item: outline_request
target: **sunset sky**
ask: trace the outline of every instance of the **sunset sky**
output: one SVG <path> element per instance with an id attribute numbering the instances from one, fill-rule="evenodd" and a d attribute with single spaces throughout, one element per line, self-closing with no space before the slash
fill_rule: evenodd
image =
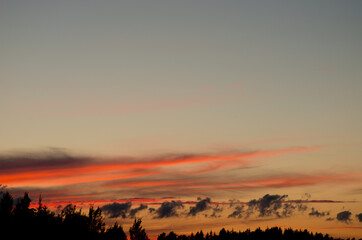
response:
<path id="1" fill-rule="evenodd" d="M 0 0 L 0 192 L 9 191 L 17 198 L 27 191 L 35 204 L 40 194 L 47 205 L 58 211 L 71 203 L 86 209 L 91 204 L 102 207 L 108 224 L 117 221 L 127 229 L 135 217 L 142 217 L 144 227 L 153 238 L 163 231 L 181 233 L 227 229 L 241 230 L 276 226 L 308 229 L 338 237 L 362 237 L 362 3 L 358 0 L 308 0 L 298 1 L 276 0 L 217 1 L 211 0 L 137 0 L 133 1 L 39 0 Z"/>

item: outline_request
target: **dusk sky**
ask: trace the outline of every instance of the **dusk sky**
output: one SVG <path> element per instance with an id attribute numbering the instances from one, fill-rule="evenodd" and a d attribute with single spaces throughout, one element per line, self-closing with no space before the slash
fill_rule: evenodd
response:
<path id="1" fill-rule="evenodd" d="M 327 233 L 334 237 L 362 237 L 362 0 L 317 0 L 290 1 L 284 0 L 244 1 L 184 0 L 102 1 L 88 0 L 31 0 L 0 0 L 0 192 L 9 191 L 19 198 L 26 190 L 35 204 L 40 194 L 46 204 L 57 211 L 72 203 L 85 209 L 91 204 L 102 207 L 108 224 L 117 221 L 127 229 L 135 217 L 142 217 L 143 225 L 152 238 L 163 231 L 181 233 L 227 229 L 240 230 L 281 226 Z"/>

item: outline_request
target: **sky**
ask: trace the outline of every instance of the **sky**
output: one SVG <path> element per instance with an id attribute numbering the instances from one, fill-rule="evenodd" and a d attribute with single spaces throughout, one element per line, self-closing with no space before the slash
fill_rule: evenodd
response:
<path id="1" fill-rule="evenodd" d="M 27 191 L 34 200 L 41 194 L 44 202 L 54 209 L 62 209 L 71 203 L 86 209 L 91 204 L 101 206 L 109 224 L 117 221 L 127 228 L 135 217 L 142 217 L 145 228 L 153 238 L 163 231 L 181 233 L 203 230 L 219 231 L 223 227 L 243 230 L 276 226 L 308 229 L 338 237 L 362 237 L 362 110 L 362 2 L 357 0 L 253 1 L 214 0 L 92 1 L 78 0 L 66 1 L 16 1 L 0 0 L 0 176 L 1 192 L 10 191 L 17 197 Z"/>

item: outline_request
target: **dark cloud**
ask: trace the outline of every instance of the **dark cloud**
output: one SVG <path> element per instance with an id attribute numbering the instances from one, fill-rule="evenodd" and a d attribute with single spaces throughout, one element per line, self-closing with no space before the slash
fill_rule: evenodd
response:
<path id="1" fill-rule="evenodd" d="M 101 208 L 103 212 L 111 218 L 116 218 L 121 216 L 122 218 L 126 218 L 128 212 L 130 211 L 132 204 L 131 202 L 122 203 L 118 203 L 114 202 L 114 203 L 105 205 Z"/>
<path id="2" fill-rule="evenodd" d="M 236 204 L 240 203 L 240 201 L 239 200 L 231 199 L 233 200 L 229 200 L 229 204 L 230 202 L 229 207 L 231 208 Z"/>
<path id="3" fill-rule="evenodd" d="M 279 211 L 282 207 L 283 200 L 284 201 L 287 197 L 287 195 L 271 195 L 267 194 L 261 198 L 252 200 L 247 203 L 248 209 L 248 216 L 252 213 L 258 213 L 259 217 L 262 217 L 274 215 L 281 217 L 281 215 Z"/>
<path id="4" fill-rule="evenodd" d="M 152 213 L 156 211 L 156 209 L 154 208 L 150 208 L 148 209 L 150 214 L 151 213 Z"/>
<path id="5" fill-rule="evenodd" d="M 183 205 L 181 201 L 176 201 L 172 200 L 171 202 L 163 202 L 159 208 L 155 211 L 156 215 L 155 218 L 166 218 L 171 217 L 178 216 L 177 211 L 177 209 L 182 208 L 183 208 Z"/>
<path id="6" fill-rule="evenodd" d="M 200 200 L 196 203 L 195 207 L 191 207 L 189 212 L 188 215 L 190 215 L 194 216 L 198 213 L 206 210 L 207 208 L 208 210 L 208 206 L 211 202 L 211 199 L 209 198 L 202 199 L 200 198 L 197 200 Z"/>
<path id="7" fill-rule="evenodd" d="M 288 217 L 292 215 L 295 211 L 302 212 L 306 211 L 307 210 L 307 206 L 304 204 L 303 204 L 301 200 L 296 200 L 296 201 L 285 203 L 283 203 L 283 207 L 282 216 L 284 217 Z"/>
<path id="8" fill-rule="evenodd" d="M 9 155 L 0 155 L 0 173 L 23 172 L 27 172 L 33 170 L 48 170 L 62 168 L 69 168 L 83 166 L 89 164 L 90 158 L 84 157 L 74 157 L 63 151 L 55 148 L 53 148 L 48 151 L 41 152 L 35 153 L 17 153 Z"/>
<path id="9" fill-rule="evenodd" d="M 360 214 L 356 214 L 356 218 L 360 221 L 358 222 L 362 222 L 362 213 L 358 213 Z"/>
<path id="10" fill-rule="evenodd" d="M 242 205 L 237 205 L 234 210 L 229 216 L 228 214 L 228 218 L 242 218 L 242 214 L 244 213 L 244 206 Z"/>
<path id="11" fill-rule="evenodd" d="M 221 161 L 225 157 L 234 157 L 250 155 L 250 152 L 231 153 L 226 155 L 200 154 L 181 153 L 163 154 L 155 156 L 134 157 L 124 156 L 120 156 L 115 159 L 109 159 L 102 157 L 99 160 L 97 157 L 76 155 L 68 152 L 64 149 L 58 148 L 48 148 L 47 150 L 35 152 L 15 152 L 7 154 L 0 154 L 0 174 L 3 173 L 9 174 L 10 173 L 28 172 L 34 170 L 40 170 L 67 169 L 80 167 L 84 166 L 104 164 L 121 163 L 125 166 L 132 166 L 133 168 L 142 169 L 142 167 L 146 166 L 150 168 L 154 168 L 161 167 L 165 165 L 174 165 L 186 163 L 195 163 L 211 161 Z M 143 166 L 136 164 L 144 164 Z M 258 152 L 251 152 L 255 154 Z"/>
<path id="12" fill-rule="evenodd" d="M 218 218 L 222 216 L 218 213 L 221 213 L 223 210 L 222 206 L 221 208 L 220 205 L 215 205 L 214 209 L 213 207 L 213 213 L 209 216 L 212 218 Z"/>
<path id="13" fill-rule="evenodd" d="M 288 217 L 297 212 L 301 212 L 306 211 L 307 207 L 302 200 L 298 200 L 288 201 L 285 199 L 289 196 L 285 195 L 271 195 L 267 194 L 261 198 L 252 200 L 247 203 L 248 208 L 246 212 L 246 218 L 253 214 L 255 214 L 261 217 L 273 216 L 282 217 Z M 235 216 L 238 216 L 236 211 Z"/>
<path id="14" fill-rule="evenodd" d="M 313 209 L 315 208 L 312 208 L 310 214 L 309 212 L 309 216 L 321 217 L 328 216 L 329 216 L 329 212 L 318 212 L 320 211 Z"/>
<path id="15" fill-rule="evenodd" d="M 349 211 L 343 211 L 339 213 L 338 213 L 336 217 L 338 221 L 344 222 L 348 224 L 349 223 L 350 223 L 352 219 L 351 220 L 352 213 Z"/>
<path id="16" fill-rule="evenodd" d="M 148 208 L 148 206 L 143 204 L 142 204 L 137 208 L 131 209 L 129 215 L 130 218 L 134 218 L 136 214 L 136 213 L 140 211 Z"/>

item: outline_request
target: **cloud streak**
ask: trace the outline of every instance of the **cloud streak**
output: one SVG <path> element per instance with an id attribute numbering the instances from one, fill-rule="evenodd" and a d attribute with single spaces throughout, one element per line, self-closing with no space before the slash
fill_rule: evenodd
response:
<path id="1" fill-rule="evenodd" d="M 226 179 L 225 174 L 232 173 L 236 169 L 244 171 L 250 168 L 260 166 L 261 162 L 270 157 L 293 153 L 301 153 L 319 149 L 319 147 L 294 147 L 289 148 L 248 152 L 227 152 L 208 154 L 169 154 L 150 157 L 130 157 L 102 158 L 78 156 L 65 153 L 59 150 L 35 154 L 26 154 L 0 155 L 0 183 L 10 185 L 9 190 L 19 192 L 28 191 L 37 195 L 42 194 L 44 201 L 52 201 L 64 204 L 71 202 L 75 203 L 98 202 L 108 204 L 117 196 L 127 196 L 131 198 L 138 198 L 158 199 L 164 196 L 186 197 L 205 196 L 214 196 L 226 191 L 244 191 L 288 188 L 336 183 L 356 182 L 356 178 L 350 173 L 345 174 L 311 173 L 307 175 L 295 173 L 281 174 L 273 176 L 268 174 L 248 176 L 230 174 Z M 194 212 L 190 212 L 190 216 L 199 212 L 196 206 Z M 291 204 L 285 211 L 294 211 Z M 215 203 L 201 202 L 207 205 Z"/>
<path id="2" fill-rule="evenodd" d="M 207 154 L 173 154 L 144 158 L 120 157 L 111 159 L 88 157 L 72 156 L 66 153 L 59 151 L 54 151 L 43 153 L 33 154 L 35 153 L 18 154 L 7 156 L 0 156 L 0 181 L 4 184 L 37 184 L 42 183 L 45 178 L 49 184 L 52 182 L 60 184 L 65 182 L 71 184 L 84 182 L 112 180 L 112 179 L 132 177 L 136 174 L 143 174 L 139 171 L 149 171 L 161 168 L 170 167 L 184 164 L 217 163 L 226 163 L 224 164 L 218 164 L 208 170 L 213 171 L 224 166 L 231 163 L 241 165 L 254 164 L 246 161 L 253 158 L 276 156 L 282 154 L 312 151 L 320 148 L 318 147 L 295 147 L 292 148 L 239 153 Z"/>

